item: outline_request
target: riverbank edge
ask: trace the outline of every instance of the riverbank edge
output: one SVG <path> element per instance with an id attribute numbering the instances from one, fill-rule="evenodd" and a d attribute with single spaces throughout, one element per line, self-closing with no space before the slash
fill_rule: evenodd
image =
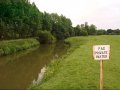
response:
<path id="1" fill-rule="evenodd" d="M 10 40 L 0 41 L 0 56 L 4 56 L 16 53 L 17 52 L 25 50 L 32 48 L 33 48 L 40 45 L 39 41 L 34 38 L 30 38 L 26 39 L 22 39 Z"/>
<path id="2" fill-rule="evenodd" d="M 40 88 L 36 88 L 38 87 L 43 83 L 47 81 L 51 78 L 54 77 L 55 73 L 56 75 L 58 71 L 59 73 L 59 70 L 60 66 L 61 68 L 60 63 L 63 63 L 61 62 L 65 60 L 63 59 L 65 59 L 73 52 L 78 48 L 79 48 L 80 43 L 79 46 L 77 42 L 76 44 L 74 43 L 73 45 L 73 42 L 71 38 L 69 38 L 68 38 L 64 40 L 64 43 L 70 46 L 70 47 L 65 55 L 64 55 L 60 58 L 52 60 L 49 65 L 44 68 L 46 68 L 46 72 L 45 70 L 44 75 L 41 81 L 36 83 L 37 84 L 31 84 L 27 89 L 27 90 L 31 90 L 42 89 Z M 72 37 L 72 38 L 76 38 L 77 37 Z"/>

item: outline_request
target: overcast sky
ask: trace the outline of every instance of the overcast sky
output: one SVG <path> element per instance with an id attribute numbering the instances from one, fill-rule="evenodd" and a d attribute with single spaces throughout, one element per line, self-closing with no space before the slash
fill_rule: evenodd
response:
<path id="1" fill-rule="evenodd" d="M 115 29 L 120 28 L 120 0 L 30 0 L 31 2 L 35 2 L 36 6 L 38 7 L 40 11 L 44 12 L 45 11 L 49 13 L 58 13 L 60 15 L 62 14 L 68 18 L 70 18 L 73 24 L 73 26 L 77 26 L 75 25 L 83 23 L 86 22 L 88 22 L 90 24 L 94 24 L 100 29 L 108 29 L 110 28 Z"/>

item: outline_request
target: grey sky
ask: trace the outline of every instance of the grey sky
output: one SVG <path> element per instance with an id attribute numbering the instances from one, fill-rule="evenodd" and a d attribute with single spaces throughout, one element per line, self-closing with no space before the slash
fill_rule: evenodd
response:
<path id="1" fill-rule="evenodd" d="M 73 23 L 73 26 L 77 26 L 75 25 L 83 23 L 87 21 L 90 24 L 95 24 L 99 29 L 103 28 L 101 29 L 108 29 L 110 28 L 115 29 L 120 28 L 120 0 L 31 0 L 31 2 L 35 2 L 35 3 L 39 9 L 39 10 L 43 12 L 45 11 L 51 13 L 58 13 L 60 15 L 62 14 L 67 17 L 71 19 Z"/>

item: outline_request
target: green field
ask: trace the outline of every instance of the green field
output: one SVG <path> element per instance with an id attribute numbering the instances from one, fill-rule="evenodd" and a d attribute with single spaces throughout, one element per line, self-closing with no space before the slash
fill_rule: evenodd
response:
<path id="1" fill-rule="evenodd" d="M 41 82 L 37 85 L 31 87 L 30 89 L 45 89 L 66 90 L 72 89 L 77 90 L 91 89 L 95 90 L 99 89 L 99 75 L 100 63 L 99 61 L 95 61 L 92 56 L 92 51 L 93 45 L 97 45 L 101 44 L 105 45 L 106 44 L 111 46 L 110 60 L 104 61 L 104 84 L 103 86 L 104 90 L 114 89 L 120 89 L 120 36 L 115 35 L 111 36 L 95 36 L 81 37 L 77 37 L 69 38 L 65 41 L 71 44 L 71 48 L 69 49 L 67 54 L 62 58 L 58 60 L 51 62 L 52 63 L 48 66 L 47 71 L 45 74 L 45 76 L 42 82 Z"/>

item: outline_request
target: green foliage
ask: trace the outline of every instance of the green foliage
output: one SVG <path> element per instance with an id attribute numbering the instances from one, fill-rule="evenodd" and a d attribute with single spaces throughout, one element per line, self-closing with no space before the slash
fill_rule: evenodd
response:
<path id="1" fill-rule="evenodd" d="M 60 16 L 57 14 L 52 13 L 51 15 L 52 25 L 52 31 L 51 31 L 54 36 L 59 40 L 60 40 L 64 39 L 73 35 L 73 32 L 72 23 L 70 19 L 65 17 L 65 16 L 62 15 Z"/>
<path id="2" fill-rule="evenodd" d="M 111 29 L 105 30 L 101 29 L 99 30 L 97 30 L 96 33 L 98 35 L 120 35 L 120 30 L 118 29 L 113 29 L 115 30 Z"/>
<path id="3" fill-rule="evenodd" d="M 92 24 L 89 26 L 88 34 L 91 35 L 96 35 L 96 26 Z"/>
<path id="4" fill-rule="evenodd" d="M 16 52 L 30 48 L 35 46 L 39 45 L 39 42 L 35 39 L 20 39 L 16 40 L 12 40 L 4 41 L 0 41 L 0 56 L 11 54 Z"/>
<path id="5" fill-rule="evenodd" d="M 61 40 L 74 35 L 74 33 L 71 20 L 62 15 L 60 17 L 59 15 L 54 13 L 50 14 L 45 12 L 43 13 L 39 11 L 35 4 L 36 3 L 29 4 L 31 3 L 27 0 L 5 0 L 5 1 L 0 3 L 0 39 L 7 39 L 20 38 L 24 38 L 37 36 L 37 32 L 40 30 L 47 30 L 51 32 L 57 39 Z"/>
<path id="6" fill-rule="evenodd" d="M 112 29 L 108 29 L 107 32 L 108 35 L 111 35 L 113 31 Z"/>
<path id="7" fill-rule="evenodd" d="M 80 32 L 81 28 L 80 25 L 77 25 L 75 28 L 74 26 L 75 36 L 80 36 Z"/>
<path id="8" fill-rule="evenodd" d="M 81 36 L 88 36 L 88 32 L 84 30 L 81 30 L 80 33 Z"/>
<path id="9" fill-rule="evenodd" d="M 82 26 L 78 25 L 74 28 L 75 32 L 75 35 L 78 36 L 87 36 L 88 34 L 87 29 L 85 29 L 84 24 L 82 24 L 80 25 Z"/>
<path id="10" fill-rule="evenodd" d="M 108 29 L 107 32 L 108 35 L 120 35 L 120 30 L 119 29 L 111 30 L 113 29 Z"/>
<path id="11" fill-rule="evenodd" d="M 96 33 L 98 35 L 104 35 L 108 33 L 106 31 L 101 29 L 102 30 L 97 30 Z"/>
<path id="12" fill-rule="evenodd" d="M 54 43 L 56 40 L 54 36 L 48 31 L 44 30 L 46 31 L 42 31 L 38 33 L 39 39 L 37 40 L 39 40 L 41 44 L 45 44 L 48 43 L 46 44 Z"/>
<path id="13" fill-rule="evenodd" d="M 90 27 L 86 21 L 85 24 L 77 25 L 78 26 L 74 27 L 75 35 L 78 36 L 83 36 L 92 35 L 96 35 L 96 30 L 97 30 L 96 26 L 92 24 L 91 23 Z"/>
<path id="14" fill-rule="evenodd" d="M 85 24 L 78 25 L 75 27 L 72 26 L 72 23 L 70 19 L 62 15 L 59 15 L 55 13 L 50 14 L 46 12 L 43 12 L 39 11 L 35 4 L 35 3 L 30 4 L 29 0 L 3 0 L 1 1 L 0 2 L 0 39 L 10 39 L 34 37 L 36 37 L 38 31 L 47 30 L 53 34 L 51 35 L 54 35 L 56 39 L 61 40 L 65 39 L 72 36 L 79 36 L 92 35 L 96 35 L 96 30 L 97 30 L 96 26 L 92 24 L 90 25 L 88 25 L 88 22 L 85 22 Z M 110 35 L 120 35 L 120 31 L 119 29 L 115 30 L 109 29 L 108 31 L 107 29 L 107 34 Z M 99 31 L 98 33 L 100 33 Z"/>
<path id="15" fill-rule="evenodd" d="M 41 29 L 42 14 L 38 9 L 34 3 L 31 4 L 27 1 L 29 0 L 5 0 L 5 2 L 1 2 L 0 5 L 0 29 L 3 31 L 0 31 L 0 39 L 5 39 L 18 38 L 29 37 L 34 36 L 36 35 L 36 31 L 39 29 Z"/>

